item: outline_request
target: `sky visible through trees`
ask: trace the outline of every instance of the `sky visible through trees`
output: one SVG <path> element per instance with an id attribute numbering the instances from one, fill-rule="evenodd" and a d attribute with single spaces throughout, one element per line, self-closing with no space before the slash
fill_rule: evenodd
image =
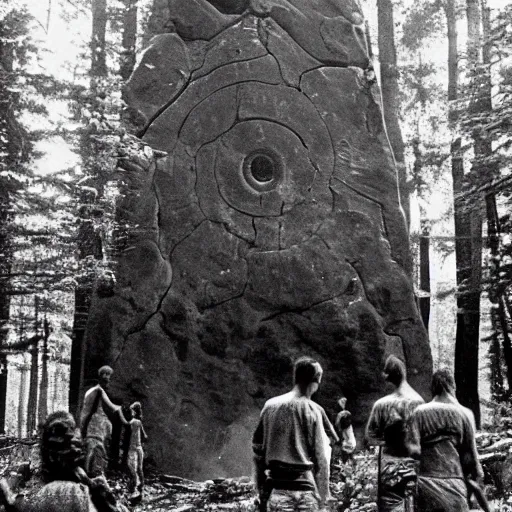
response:
<path id="1" fill-rule="evenodd" d="M 71 337 L 77 344 L 86 314 L 92 276 L 111 279 L 116 250 L 115 233 L 126 226 L 116 226 L 116 158 L 122 152 L 124 134 L 122 88 L 132 57 L 140 56 L 165 2 L 146 0 L 136 2 L 107 0 L 15 0 L 0 7 L 1 100 L 7 107 L 1 113 L 0 144 L 4 162 L 0 169 L 1 186 L 7 193 L 0 197 L 0 248 L 3 258 L 0 282 L 0 365 L 6 366 L 8 360 L 30 367 L 29 358 L 42 366 L 47 353 L 53 361 L 78 364 L 63 346 Z M 512 249 L 510 206 L 510 123 L 512 80 L 512 2 L 505 0 L 398 0 L 391 2 L 364 0 L 363 5 L 368 21 L 378 80 L 388 80 L 380 72 L 379 49 L 382 42 L 394 43 L 396 66 L 389 68 L 395 76 L 396 117 L 403 144 L 402 196 L 410 211 L 411 248 L 415 257 L 414 276 L 420 307 L 425 308 L 435 365 L 457 366 L 456 373 L 474 375 L 459 398 L 475 410 L 478 397 L 499 400 L 508 396 L 512 383 L 512 292 L 510 288 Z M 32 375 L 32 387 L 14 371 L 18 393 L 24 393 L 31 402 L 41 377 Z M 393 42 L 383 33 L 377 16 L 384 9 L 393 9 Z M 448 50 L 451 6 L 457 35 L 455 60 L 450 64 Z M 134 48 L 128 36 L 130 7 L 137 15 L 137 38 Z M 9 378 L 4 370 L 5 384 L 0 377 L 0 410 L 5 408 L 5 389 Z M 472 361 L 464 357 L 472 343 L 480 350 Z M 449 103 L 450 76 L 456 76 L 455 95 Z M 453 170 L 462 169 L 459 184 Z M 456 62 L 456 73 L 451 75 L 449 67 Z M 475 303 L 481 308 L 475 319 Z M 50 327 L 45 335 L 45 320 Z"/>

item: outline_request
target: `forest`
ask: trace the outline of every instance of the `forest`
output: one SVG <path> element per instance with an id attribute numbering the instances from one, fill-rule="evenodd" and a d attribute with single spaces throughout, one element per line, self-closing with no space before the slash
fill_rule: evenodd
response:
<path id="1" fill-rule="evenodd" d="M 76 412 L 82 390 L 81 367 L 84 333 L 94 281 L 106 295 L 115 281 L 116 255 L 125 248 L 132 226 L 126 224 L 116 207 L 127 188 L 122 185 L 127 169 L 142 155 L 136 139 L 142 122 L 125 101 L 124 86 L 154 35 L 174 31 L 167 0 L 8 0 L 0 8 L 0 432 L 21 437 L 32 435 L 48 412 L 67 405 Z M 401 202 L 408 225 L 416 298 L 423 322 L 429 331 L 435 367 L 448 366 L 454 370 L 458 400 L 473 411 L 478 427 L 507 430 L 512 407 L 512 222 L 510 206 L 512 190 L 512 3 L 508 0 L 362 0 L 372 52 L 372 63 L 380 87 L 387 134 L 395 157 Z M 17 421 L 8 420 L 14 403 Z"/>

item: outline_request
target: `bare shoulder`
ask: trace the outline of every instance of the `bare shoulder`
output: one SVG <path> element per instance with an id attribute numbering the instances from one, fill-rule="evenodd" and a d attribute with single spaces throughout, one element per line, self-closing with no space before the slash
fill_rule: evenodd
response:
<path id="1" fill-rule="evenodd" d="M 87 390 L 84 396 L 84 398 L 90 397 L 92 395 L 99 391 L 99 389 L 101 393 L 102 388 L 98 385 L 95 385 Z"/>

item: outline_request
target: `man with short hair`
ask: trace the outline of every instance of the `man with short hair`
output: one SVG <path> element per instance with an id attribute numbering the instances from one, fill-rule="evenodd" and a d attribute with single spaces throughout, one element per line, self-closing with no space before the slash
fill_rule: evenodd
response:
<path id="1" fill-rule="evenodd" d="M 82 437 L 85 441 L 86 456 L 85 463 L 85 469 L 88 476 L 93 477 L 98 476 L 103 474 L 106 468 L 108 459 L 107 454 L 107 448 L 112 432 L 112 424 L 108 416 L 114 413 L 118 413 L 124 424 L 126 421 L 122 415 L 121 407 L 113 404 L 106 393 L 113 371 L 111 367 L 107 366 L 102 366 L 98 372 L 98 384 L 87 391 L 84 397 L 84 401 L 80 417 L 80 422 Z"/>
<path id="2" fill-rule="evenodd" d="M 393 392 L 377 400 L 372 409 L 366 430 L 366 441 L 370 444 L 379 445 L 378 464 L 378 490 L 377 503 L 379 512 L 392 512 L 400 510 L 407 510 L 412 507 L 411 503 L 415 477 L 415 461 L 409 456 L 406 444 L 408 436 L 407 432 L 409 420 L 413 412 L 424 400 L 408 383 L 406 377 L 406 368 L 404 362 L 394 355 L 390 355 L 385 362 L 383 374 L 386 381 L 392 384 L 396 388 Z"/>
<path id="3" fill-rule="evenodd" d="M 468 484 L 471 491 L 475 493 L 479 499 L 485 501 L 475 480 L 482 479 L 483 474 L 476 448 L 474 426 L 474 418 L 470 410 L 460 405 L 455 397 L 455 383 L 451 372 L 445 368 L 434 373 L 432 380 L 432 401 L 417 408 L 411 418 L 412 444 L 420 459 L 418 483 L 418 512 L 469 512 L 468 497 Z"/>
<path id="4" fill-rule="evenodd" d="M 324 425 L 324 409 L 310 399 L 320 385 L 323 371 L 319 363 L 312 358 L 302 357 L 294 363 L 294 386 L 290 392 L 273 398 L 266 402 L 261 413 L 259 422 L 253 438 L 256 485 L 263 509 L 266 502 L 268 512 L 287 511 L 314 512 L 326 506 L 329 496 L 329 474 L 331 449 Z"/>

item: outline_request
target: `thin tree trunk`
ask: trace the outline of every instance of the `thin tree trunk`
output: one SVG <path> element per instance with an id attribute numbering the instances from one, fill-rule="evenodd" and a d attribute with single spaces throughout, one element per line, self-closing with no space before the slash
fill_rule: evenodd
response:
<path id="1" fill-rule="evenodd" d="M 39 337 L 37 336 L 38 328 L 39 302 L 37 294 L 35 297 L 35 329 L 36 333 L 35 340 L 30 350 L 31 358 L 30 375 L 29 394 L 27 406 L 27 432 L 29 436 L 33 435 L 35 433 L 37 426 L 38 387 L 39 373 L 39 368 L 38 364 L 39 356 Z"/>
<path id="2" fill-rule="evenodd" d="M 48 35 L 50 25 L 51 15 L 52 4 L 52 0 L 49 0 L 48 3 L 47 13 L 46 26 L 46 32 Z"/>
<path id="3" fill-rule="evenodd" d="M 512 344 L 508 329 L 508 325 L 503 298 L 501 295 L 498 302 L 498 312 L 499 318 L 503 339 L 503 353 L 505 364 L 507 379 L 509 386 L 509 391 L 512 386 Z"/>
<path id="4" fill-rule="evenodd" d="M 137 17 L 137 6 L 138 0 L 123 0 L 125 7 L 123 15 L 123 19 L 122 52 L 121 57 L 120 74 L 123 80 L 127 81 L 134 69 L 136 58 Z"/>
<path id="5" fill-rule="evenodd" d="M 419 307 L 421 316 L 425 327 L 428 332 L 431 305 L 430 298 L 430 231 L 428 227 L 423 227 L 420 236 L 420 248 L 419 252 L 420 260 L 420 287 L 422 294 L 419 299 Z"/>
<path id="6" fill-rule="evenodd" d="M 107 75 L 106 52 L 106 35 L 107 13 L 107 0 L 92 0 L 91 6 L 92 10 L 92 25 L 91 48 L 91 75 L 94 77 L 102 77 Z"/>
<path id="7" fill-rule="evenodd" d="M 420 295 L 418 299 L 419 310 L 425 327 L 428 331 L 430 312 L 430 229 L 424 217 L 424 211 L 420 206 L 420 221 L 421 233 L 419 239 L 419 279 Z M 419 132 L 413 140 L 412 143 L 414 158 L 413 171 L 413 175 L 418 178 L 421 174 L 423 164 L 421 155 Z M 420 187 L 417 187 L 417 194 L 419 198 L 421 194 Z M 419 179 L 416 179 L 416 183 L 419 183 Z"/>
<path id="8" fill-rule="evenodd" d="M 8 376 L 8 360 L 6 354 L 0 354 L 0 434 L 5 434 L 5 430 L 6 410 L 7 386 Z"/>
<path id="9" fill-rule="evenodd" d="M 493 329 L 491 341 L 491 345 L 489 349 L 490 369 L 490 384 L 492 397 L 499 400 L 504 394 L 504 381 L 501 366 L 501 362 L 502 358 L 501 353 L 501 347 L 498 332 L 496 315 L 493 310 L 491 313 L 492 317 Z"/>
<path id="10" fill-rule="evenodd" d="M 404 144 L 399 122 L 399 97 L 398 74 L 394 29 L 394 17 L 392 0 L 377 0 L 378 16 L 378 43 L 384 120 L 390 142 L 395 158 L 398 176 L 398 183 L 402 207 L 404 211 L 408 228 L 410 221 L 410 202 L 404 152 Z"/>
<path id="11" fill-rule="evenodd" d="M 20 387 L 19 392 L 18 415 L 18 437 L 22 438 L 24 434 L 26 423 L 26 418 L 25 399 L 27 388 L 27 380 L 28 375 L 29 367 L 23 359 L 20 369 Z"/>
<path id="12" fill-rule="evenodd" d="M 42 354 L 42 365 L 40 385 L 39 399 L 38 418 L 39 424 L 43 424 L 48 413 L 48 389 L 49 385 L 48 376 L 48 368 L 49 352 L 48 341 L 50 332 L 49 331 L 49 323 L 45 315 L 44 324 L 44 330 Z"/>
<path id="13" fill-rule="evenodd" d="M 38 366 L 39 350 L 38 342 L 35 342 L 30 351 L 31 357 L 30 375 L 29 394 L 27 406 L 27 431 L 28 435 L 32 435 L 35 433 L 37 426 L 37 413 L 38 391 L 38 386 L 39 370 Z"/>

